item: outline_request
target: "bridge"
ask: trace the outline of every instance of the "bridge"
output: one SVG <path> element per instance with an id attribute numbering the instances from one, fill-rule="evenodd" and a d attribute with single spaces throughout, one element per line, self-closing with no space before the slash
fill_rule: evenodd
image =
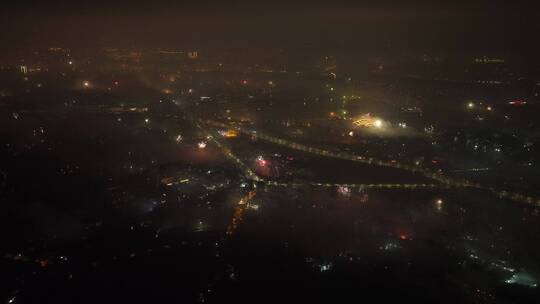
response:
<path id="1" fill-rule="evenodd" d="M 384 183 L 374 184 L 358 183 L 360 184 L 352 183 L 347 184 L 329 183 L 303 182 L 299 183 L 285 183 L 273 181 L 265 181 L 265 184 L 269 186 L 294 187 L 310 186 L 315 187 L 321 187 L 336 188 L 345 187 L 349 188 L 370 189 L 431 189 L 441 187 L 441 185 L 432 183 L 428 184 L 421 184 L 399 183 Z"/>

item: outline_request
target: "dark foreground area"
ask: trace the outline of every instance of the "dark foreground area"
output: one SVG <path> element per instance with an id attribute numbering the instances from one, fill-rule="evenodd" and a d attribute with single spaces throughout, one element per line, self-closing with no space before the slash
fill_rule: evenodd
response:
<path id="1" fill-rule="evenodd" d="M 144 118 L 135 116 L 120 122 L 112 115 L 74 111 L 54 114 L 26 113 L 23 120 L 6 119 L 11 113 L 2 113 L 3 137 L 10 143 L 2 147 L 2 202 L 0 216 L 2 244 L 2 295 L 7 303 L 186 302 L 212 303 L 235 302 L 329 302 L 356 299 L 450 303 L 535 303 L 538 297 L 537 278 L 540 273 L 539 253 L 536 240 L 540 228 L 537 209 L 500 199 L 479 190 L 455 189 L 422 189 L 380 190 L 323 188 L 310 185 L 282 186 L 252 183 L 211 143 L 202 150 L 196 144 L 204 135 L 187 121 L 177 118 L 164 119 L 151 127 L 145 125 Z M 290 167 L 303 178 L 293 180 L 298 184 L 307 178 L 317 178 L 326 170 L 339 165 L 320 160 L 305 165 L 310 156 L 254 142 L 245 147 L 230 143 L 249 160 L 254 151 L 292 155 L 299 161 Z M 338 175 L 342 182 L 367 182 L 370 176 L 381 182 L 397 183 L 416 178 L 393 169 L 360 166 L 345 175 Z M 171 136 L 172 126 L 184 135 L 181 144 Z M 162 180 L 170 176 L 181 182 L 166 186 Z M 169 123 L 167 134 L 156 129 Z M 298 165 L 308 171 L 298 173 Z M 44 129 L 33 130 L 38 124 Z"/>

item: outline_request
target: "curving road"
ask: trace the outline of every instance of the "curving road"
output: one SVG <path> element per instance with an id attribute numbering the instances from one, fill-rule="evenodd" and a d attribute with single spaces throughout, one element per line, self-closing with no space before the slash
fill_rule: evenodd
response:
<path id="1" fill-rule="evenodd" d="M 540 207 L 540 199 L 522 194 L 509 192 L 509 191 L 488 187 L 466 180 L 458 180 L 447 177 L 439 173 L 431 172 L 420 167 L 399 163 L 392 163 L 372 158 L 345 152 L 338 152 L 305 145 L 262 133 L 262 132 L 250 130 L 237 126 L 232 126 L 218 122 L 209 120 L 199 120 L 199 122 L 207 125 L 225 128 L 233 128 L 239 132 L 255 138 L 292 149 L 322 156 L 352 161 L 372 165 L 394 168 L 420 174 L 440 184 L 337 184 L 307 183 L 297 184 L 279 183 L 271 181 L 265 181 L 259 177 L 246 165 L 237 158 L 229 149 L 224 147 L 216 138 L 218 135 L 211 136 L 212 140 L 222 149 L 227 156 L 235 161 L 244 172 L 247 178 L 274 186 L 298 186 L 305 185 L 331 187 L 338 187 L 342 186 L 353 187 L 396 189 L 414 189 L 444 187 L 465 187 L 478 189 L 488 191 L 501 198 L 528 204 L 536 207 Z M 197 123 L 199 128 L 208 132 Z"/>

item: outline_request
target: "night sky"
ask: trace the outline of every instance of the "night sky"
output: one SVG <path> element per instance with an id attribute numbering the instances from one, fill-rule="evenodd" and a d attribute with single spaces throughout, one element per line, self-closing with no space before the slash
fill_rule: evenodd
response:
<path id="1" fill-rule="evenodd" d="M 285 46 L 302 47 L 306 46 L 332 50 L 337 49 L 377 51 L 391 51 L 395 49 L 460 52 L 483 50 L 506 53 L 511 52 L 534 53 L 539 47 L 538 39 L 531 36 L 538 28 L 536 5 L 524 2 L 514 3 L 499 1 L 475 1 L 464 3 L 433 1 L 301 1 L 214 1 L 141 1 L 61 1 L 20 1 L 6 5 L 2 12 L 3 48 L 56 44 L 78 47 L 109 45 L 144 47 L 157 46 L 174 47 L 179 46 L 240 47 L 264 47 L 279 48 Z"/>

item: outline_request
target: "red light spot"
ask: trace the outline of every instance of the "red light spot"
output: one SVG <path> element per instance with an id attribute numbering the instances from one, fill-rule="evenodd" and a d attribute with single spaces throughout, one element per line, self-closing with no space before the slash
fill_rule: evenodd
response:
<path id="1" fill-rule="evenodd" d="M 247 85 L 248 81 L 247 80 L 243 80 L 242 83 L 243 85 Z"/>
<path id="2" fill-rule="evenodd" d="M 402 240 L 408 240 L 408 239 L 407 235 L 403 234 L 402 234 L 398 237 Z"/>

